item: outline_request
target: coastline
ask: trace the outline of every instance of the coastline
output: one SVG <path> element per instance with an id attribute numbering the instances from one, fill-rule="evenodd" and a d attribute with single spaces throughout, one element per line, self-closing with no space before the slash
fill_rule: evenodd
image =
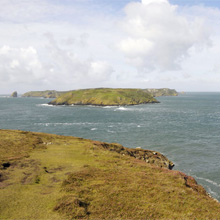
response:
<path id="1" fill-rule="evenodd" d="M 204 188 L 196 183 L 195 179 L 179 171 L 167 169 L 172 162 L 158 152 L 139 149 L 139 148 L 134 149 L 126 148 L 119 144 L 113 144 L 69 136 L 65 136 L 42 133 L 12 130 L 0 130 L 1 170 L 1 179 L 0 183 L 2 195 L 0 217 L 6 219 L 11 218 L 36 219 L 36 217 L 44 219 L 43 216 L 49 216 L 54 219 L 88 218 L 95 219 L 99 218 L 104 219 L 114 218 L 123 219 L 128 218 L 143 219 L 144 217 L 161 219 L 167 218 L 171 219 L 182 218 L 217 218 L 220 208 L 220 204 L 208 195 Z M 24 206 L 28 206 L 30 210 L 25 215 L 18 210 L 23 210 Z M 12 206 L 13 202 L 7 199 L 13 196 L 15 202 L 20 205 Z M 19 193 L 24 194 L 24 191 L 26 196 L 22 198 Z M 147 206 L 144 204 L 151 204 L 151 209 Z M 52 201 L 53 210 L 50 209 Z M 123 208 L 117 204 L 119 201 Z M 33 199 L 35 198 L 34 205 L 33 207 Z M 100 205 L 105 203 L 105 207 Z M 206 211 L 211 209 L 211 213 Z M 128 212 L 125 210 L 134 210 Z M 28 204 L 32 204 L 30 208 Z M 196 211 L 200 208 L 200 212 Z"/>

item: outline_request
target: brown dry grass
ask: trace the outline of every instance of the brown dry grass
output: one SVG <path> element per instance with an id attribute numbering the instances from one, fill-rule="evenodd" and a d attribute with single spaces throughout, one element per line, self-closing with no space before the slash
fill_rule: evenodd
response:
<path id="1" fill-rule="evenodd" d="M 96 142 L 91 141 L 78 138 L 28 132 L 16 131 L 0 130 L 0 150 L 1 154 L 0 159 L 2 167 L 0 170 L 0 219 L 220 219 L 220 204 L 209 197 L 201 186 L 197 185 L 194 179 L 180 172 L 158 167 L 137 159 L 101 148 Z M 4 168 L 3 163 L 8 163 L 11 165 Z"/>

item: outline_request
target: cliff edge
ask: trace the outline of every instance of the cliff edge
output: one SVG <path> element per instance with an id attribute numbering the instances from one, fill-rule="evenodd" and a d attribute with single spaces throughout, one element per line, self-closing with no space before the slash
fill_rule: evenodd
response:
<path id="1" fill-rule="evenodd" d="M 195 179 L 181 172 L 170 170 L 173 163 L 157 152 L 138 149 L 129 149 L 117 144 L 112 144 L 73 137 L 22 131 L 0 130 L 0 219 L 91 219 L 220 219 L 220 204 L 208 196 L 204 188 L 196 183 Z"/>

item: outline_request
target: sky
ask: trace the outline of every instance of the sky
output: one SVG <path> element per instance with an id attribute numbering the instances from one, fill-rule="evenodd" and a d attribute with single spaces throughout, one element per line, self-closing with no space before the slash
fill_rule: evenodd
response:
<path id="1" fill-rule="evenodd" d="M 215 0 L 0 0 L 0 94 L 11 94 L 14 90 L 21 94 L 29 91 L 54 90 L 63 91 L 87 88 L 107 87 L 112 88 L 171 88 L 180 91 L 220 91 L 220 63 L 219 59 L 220 49 L 220 0 Z"/>

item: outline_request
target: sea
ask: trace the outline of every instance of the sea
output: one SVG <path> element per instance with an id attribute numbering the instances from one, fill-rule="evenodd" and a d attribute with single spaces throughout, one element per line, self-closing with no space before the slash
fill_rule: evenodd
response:
<path id="1" fill-rule="evenodd" d="M 112 143 L 119 143 L 128 148 L 133 148 L 140 147 L 144 149 L 159 151 L 175 163 L 175 169 L 183 172 L 194 177 L 198 183 L 202 185 L 210 195 L 220 201 L 220 93 L 185 93 L 175 97 L 157 97 L 160 103 L 156 104 L 147 104 L 143 105 L 118 107 L 72 106 L 53 106 L 46 104 L 53 99 L 35 98 L 25 98 L 23 97 L 13 98 L 8 95 L 0 95 L 0 129 L 8 129 L 41 132 L 79 137 Z"/>

